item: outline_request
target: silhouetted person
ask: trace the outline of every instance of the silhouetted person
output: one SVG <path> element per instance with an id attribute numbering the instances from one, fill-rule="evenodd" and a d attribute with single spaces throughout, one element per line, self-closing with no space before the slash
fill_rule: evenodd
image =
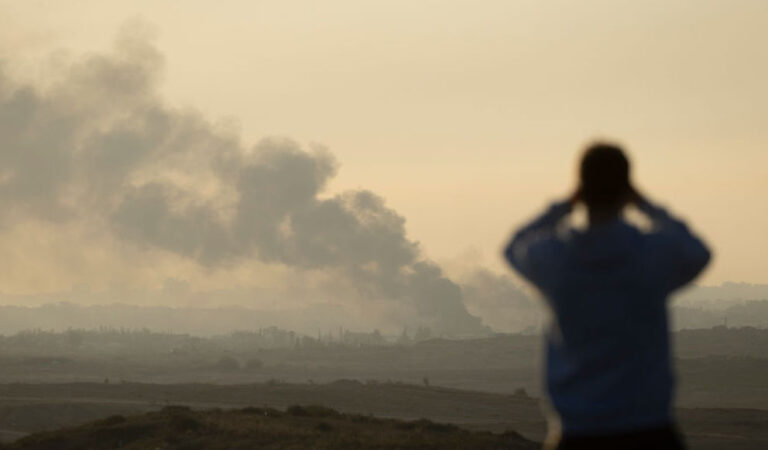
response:
<path id="1" fill-rule="evenodd" d="M 640 195 L 631 185 L 629 163 L 620 147 L 598 142 L 587 148 L 580 165 L 580 185 L 570 199 L 554 203 L 545 213 L 517 231 L 504 254 L 514 268 L 540 290 L 553 313 L 553 320 L 547 334 L 546 385 L 550 400 L 559 417 L 561 435 L 556 449 L 683 449 L 672 414 L 674 380 L 671 365 L 667 307 L 666 302 L 670 293 L 692 281 L 708 263 L 711 254 L 702 241 L 690 233 L 686 225 Z M 589 225 L 584 231 L 558 226 L 578 201 L 587 205 Z M 645 233 L 623 220 L 622 210 L 631 203 L 651 219 L 652 229 Z"/>

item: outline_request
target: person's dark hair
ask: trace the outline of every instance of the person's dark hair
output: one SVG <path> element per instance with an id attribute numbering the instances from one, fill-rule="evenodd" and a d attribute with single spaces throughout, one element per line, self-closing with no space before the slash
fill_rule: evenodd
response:
<path id="1" fill-rule="evenodd" d="M 602 142 L 596 142 L 587 147 L 582 158 L 580 168 L 581 198 L 589 208 L 621 208 L 629 198 L 630 190 L 629 174 L 630 170 L 630 164 L 622 149 L 614 144 Z"/>

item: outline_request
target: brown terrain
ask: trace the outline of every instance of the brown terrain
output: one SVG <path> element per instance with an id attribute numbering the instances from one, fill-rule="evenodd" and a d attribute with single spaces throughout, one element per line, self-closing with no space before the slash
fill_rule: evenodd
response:
<path id="1" fill-rule="evenodd" d="M 0 340 L 0 436 L 7 444 L 29 434 L 80 425 L 118 415 L 129 424 L 173 404 L 193 408 L 197 421 L 213 421 L 219 426 L 245 408 L 271 408 L 282 410 L 293 405 L 321 405 L 343 414 L 409 421 L 424 419 L 470 431 L 491 432 L 497 437 L 518 434 L 531 441 L 542 442 L 546 428 L 540 392 L 538 357 L 540 338 L 535 336 L 507 336 L 461 341 L 434 339 L 402 345 L 310 345 L 265 349 L 230 337 L 219 341 L 174 335 L 120 334 L 130 344 L 111 342 L 109 333 L 91 337 L 37 334 Z M 746 330 L 708 330 L 677 334 L 678 416 L 691 449 L 768 449 L 768 360 L 765 346 L 768 330 Z M 339 422 L 333 430 L 346 430 Z M 88 427 L 105 426 L 101 421 Z M 298 427 L 300 421 L 285 426 Z"/>
<path id="2" fill-rule="evenodd" d="M 132 449 L 255 449 L 338 449 L 342 450 L 375 449 L 448 449 L 465 450 L 478 449 L 533 450 L 539 448 L 538 444 L 528 440 L 513 431 L 500 434 L 462 429 L 454 425 L 435 423 L 425 419 L 410 421 L 377 418 L 356 414 L 343 414 L 325 407 L 294 405 L 283 411 L 272 408 L 249 407 L 236 410 L 219 410 L 195 411 L 183 406 L 168 406 L 159 411 L 131 416 L 114 415 L 88 424 L 50 432 L 34 433 L 2 448 L 12 449 L 47 450 L 74 450 L 111 448 Z"/>
<path id="3" fill-rule="evenodd" d="M 184 384 L 165 385 L 132 383 L 12 384 L 0 385 L 0 426 L 4 429 L 6 442 L 16 439 L 29 432 L 48 430 L 71 426 L 115 415 L 129 416 L 159 410 L 170 405 L 185 405 L 198 411 L 223 410 L 236 410 L 248 407 L 283 409 L 299 403 L 326 406 L 345 414 L 355 414 L 370 417 L 409 420 L 428 419 L 432 422 L 455 425 L 466 430 L 494 432 L 497 436 L 514 431 L 533 441 L 541 441 L 546 428 L 540 401 L 522 394 L 508 395 L 394 383 L 363 383 L 351 380 L 341 380 L 328 384 L 286 384 L 277 382 L 243 385 Z M 687 439 L 692 449 L 760 449 L 768 447 L 768 411 L 751 409 L 681 408 L 677 412 Z M 216 421 L 225 421 L 224 416 L 217 416 Z"/>

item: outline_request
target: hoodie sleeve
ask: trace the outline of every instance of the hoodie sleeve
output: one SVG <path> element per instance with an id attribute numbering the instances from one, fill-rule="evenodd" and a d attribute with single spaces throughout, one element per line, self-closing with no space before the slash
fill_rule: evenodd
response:
<path id="1" fill-rule="evenodd" d="M 664 209 L 645 200 L 636 206 L 649 217 L 652 223 L 652 230 L 648 237 L 650 244 L 651 257 L 653 266 L 659 270 L 658 276 L 668 293 L 682 287 L 695 279 L 711 260 L 711 252 L 701 239 L 691 233 L 683 221 L 672 216 Z"/>
<path id="2" fill-rule="evenodd" d="M 542 290 L 546 288 L 547 271 L 553 264 L 558 253 L 557 241 L 553 239 L 557 226 L 561 220 L 571 212 L 572 206 L 570 201 L 554 202 L 545 212 L 515 232 L 510 242 L 504 249 L 504 255 L 509 264 L 523 276 Z"/>

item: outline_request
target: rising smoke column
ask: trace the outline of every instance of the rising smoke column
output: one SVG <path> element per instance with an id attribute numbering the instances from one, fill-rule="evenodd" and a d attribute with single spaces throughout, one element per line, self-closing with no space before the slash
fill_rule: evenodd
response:
<path id="1" fill-rule="evenodd" d="M 113 54 L 93 55 L 66 67 L 56 81 L 44 87 L 15 82 L 0 72 L 0 208 L 7 213 L 0 216 L 0 227 L 11 222 L 34 219 L 62 225 L 72 220 L 88 220 L 101 223 L 118 239 L 140 248 L 161 249 L 190 259 L 210 268 L 230 267 L 251 258 L 308 270 L 334 270 L 346 276 L 364 298 L 390 299 L 413 307 L 420 321 L 440 333 L 456 335 L 488 332 L 479 319 L 466 312 L 460 287 L 444 276 L 439 266 L 423 257 L 416 243 L 406 238 L 404 218 L 386 206 L 382 198 L 368 190 L 350 191 L 328 198 L 319 197 L 339 167 L 332 155 L 323 149 L 305 150 L 288 139 L 266 139 L 247 149 L 237 137 L 218 129 L 194 112 L 173 109 L 162 102 L 155 90 L 164 59 L 145 37 L 125 31 L 117 40 Z"/>

